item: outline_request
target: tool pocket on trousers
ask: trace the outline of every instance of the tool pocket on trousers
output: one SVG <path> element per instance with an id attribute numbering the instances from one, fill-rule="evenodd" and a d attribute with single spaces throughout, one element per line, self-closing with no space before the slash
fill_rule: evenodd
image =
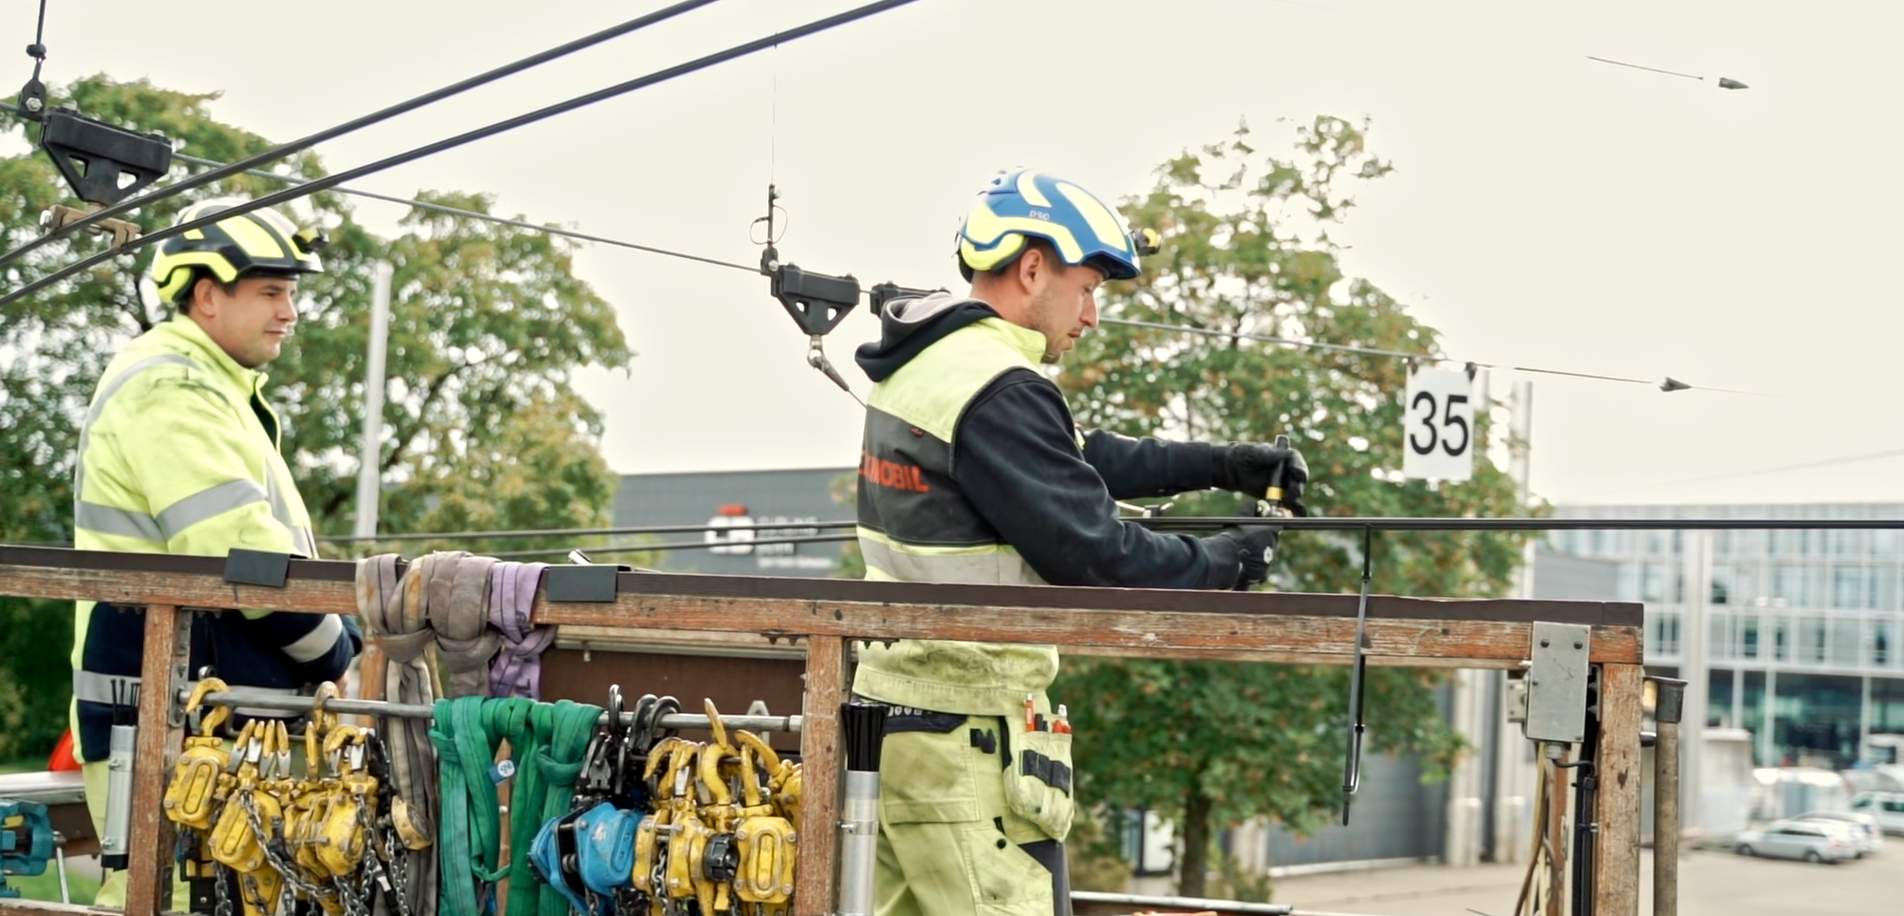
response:
<path id="1" fill-rule="evenodd" d="M 1052 838 L 1061 841 L 1067 836 L 1074 816 L 1072 753 L 1072 734 L 1043 731 L 1019 731 L 1014 729 L 1011 739 L 1011 760 L 1003 772 L 1007 805 L 1018 815 L 1035 824 Z"/>
<path id="2" fill-rule="evenodd" d="M 1006 841 L 991 823 L 960 829 L 957 834 L 959 850 L 970 886 L 976 890 L 976 916 L 1050 916 L 1054 913 L 1052 873 L 1024 849 Z"/>
<path id="3" fill-rule="evenodd" d="M 895 730 L 896 718 L 889 718 L 881 754 L 880 781 L 881 820 L 887 823 L 947 823 L 979 820 L 979 804 L 971 768 L 966 759 L 969 749 L 964 715 L 932 714 L 932 718 L 910 717 L 919 721 L 901 721 Z"/>

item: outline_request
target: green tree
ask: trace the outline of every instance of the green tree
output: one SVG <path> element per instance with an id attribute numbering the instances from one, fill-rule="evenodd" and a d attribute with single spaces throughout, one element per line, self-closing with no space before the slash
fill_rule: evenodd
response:
<path id="1" fill-rule="evenodd" d="M 1249 129 L 1163 164 L 1151 192 L 1125 201 L 1126 216 L 1161 233 L 1164 247 L 1137 282 L 1108 286 L 1101 295 L 1105 317 L 1437 355 L 1437 335 L 1371 282 L 1344 276 L 1328 232 L 1354 205 L 1344 186 L 1385 176 L 1392 167 L 1365 149 L 1364 126 L 1320 116 L 1296 130 L 1293 155 L 1263 155 L 1249 145 Z M 1179 888 L 1186 895 L 1203 894 L 1215 832 L 1263 815 L 1308 831 L 1338 807 L 1346 736 L 1347 669 L 1204 662 L 1068 659 L 1054 694 L 1081 698 L 1075 713 L 1080 796 L 1104 804 L 1151 807 L 1172 820 L 1184 845 Z M 1515 487 L 1478 447 L 1473 479 L 1458 486 L 1401 480 L 1399 442 L 1407 364 L 1399 359 L 1127 327 L 1108 327 L 1084 338 L 1060 379 L 1079 422 L 1128 434 L 1262 442 L 1287 433 L 1309 460 L 1311 511 L 1340 516 L 1488 516 L 1516 514 Z M 1518 561 L 1521 539 L 1513 535 L 1378 535 L 1373 550 L 1376 589 L 1388 593 L 1488 597 L 1502 592 Z M 1373 667 L 1367 675 L 1370 749 L 1421 754 L 1433 773 L 1445 773 L 1462 746 L 1436 710 L 1434 673 Z M 1360 538 L 1287 534 L 1272 587 L 1301 591 L 1352 591 L 1360 581 Z M 1180 501 L 1175 514 L 1232 514 L 1240 501 L 1232 494 L 1201 494 Z M 1485 443 L 1486 421 L 1478 415 L 1476 435 Z"/>
<path id="2" fill-rule="evenodd" d="M 573 275 L 570 243 L 538 233 L 413 209 L 396 239 L 382 239 L 356 223 L 346 197 L 320 192 L 285 208 L 294 219 L 325 225 L 334 243 L 324 254 L 327 272 L 301 283 L 302 318 L 284 356 L 268 368 L 285 429 L 284 446 L 320 535 L 349 533 L 362 420 L 372 260 L 395 266 L 386 409 L 380 468 L 385 487 L 379 530 L 386 533 L 436 530 L 599 526 L 608 522 L 616 480 L 599 454 L 600 415 L 573 392 L 570 377 L 584 366 L 626 367 L 632 357 L 607 303 Z M 148 253 L 89 273 L 10 307 L 0 325 L 0 540 L 57 543 L 71 539 L 71 479 L 78 426 L 99 373 L 122 343 L 169 318 L 169 308 L 141 296 L 137 278 L 151 258 Z M 0 598 L 0 758 L 44 752 L 66 723 L 70 604 Z M 96 118 L 173 138 L 192 154 L 227 162 L 269 148 L 269 140 L 210 117 L 216 94 L 191 94 L 97 75 L 54 90 L 56 99 Z M 0 160 L 0 242 L 8 250 L 38 235 L 38 214 L 72 195 L 43 153 L 36 149 Z M 43 249 L 0 270 L 0 285 L 14 288 L 64 263 L 102 250 L 104 236 L 88 234 Z M 282 188 L 282 182 L 242 176 L 139 210 L 136 221 L 148 231 L 172 223 L 182 206 L 218 194 L 257 196 Z M 280 173 L 308 179 L 325 174 L 317 155 L 303 152 L 276 166 Z M 437 192 L 429 200 L 485 211 L 491 202 L 482 196 Z M 520 549 L 570 545 L 544 540 L 493 546 Z M 15 121 L 35 143 L 38 127 Z M 453 546 L 487 551 L 487 542 Z M 405 545 L 410 552 L 448 544 Z"/>

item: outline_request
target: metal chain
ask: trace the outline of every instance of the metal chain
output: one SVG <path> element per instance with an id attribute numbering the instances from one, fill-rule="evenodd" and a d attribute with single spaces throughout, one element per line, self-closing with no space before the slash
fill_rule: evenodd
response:
<path id="1" fill-rule="evenodd" d="M 399 916 L 412 916 L 408 903 L 408 887 L 410 851 L 399 844 L 395 829 L 381 830 L 384 847 L 384 862 L 388 867 L 388 872 L 393 889 L 390 895 L 395 899 Z"/>
<path id="2" fill-rule="evenodd" d="M 311 883 L 304 880 L 296 865 L 279 852 L 281 841 L 274 834 L 266 832 L 250 792 L 241 795 L 240 801 L 251 827 L 258 839 L 268 865 L 282 877 L 285 896 L 294 892 L 301 893 L 314 900 L 334 899 L 337 895 L 334 889 Z M 283 908 L 280 912 L 289 912 L 289 908 Z"/>
<path id="3" fill-rule="evenodd" d="M 364 862 L 360 880 L 360 892 L 366 902 L 372 899 L 372 895 L 380 892 L 396 898 L 401 916 L 408 916 L 406 888 L 393 872 L 399 866 L 394 861 L 387 868 L 384 859 L 397 856 L 394 831 L 380 831 L 370 817 L 369 804 L 359 806 L 358 819 L 366 838 Z"/>
<path id="4" fill-rule="evenodd" d="M 232 916 L 232 905 L 227 889 L 227 878 L 234 887 L 238 880 L 235 872 L 228 866 L 222 863 L 216 863 L 214 867 L 214 910 L 215 916 Z"/>

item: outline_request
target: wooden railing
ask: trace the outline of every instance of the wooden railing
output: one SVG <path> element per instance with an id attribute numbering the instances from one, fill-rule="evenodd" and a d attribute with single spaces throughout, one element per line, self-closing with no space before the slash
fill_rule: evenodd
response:
<path id="1" fill-rule="evenodd" d="M 846 696 L 851 646 L 858 641 L 912 638 L 1055 644 L 1069 654 L 1347 664 L 1354 659 L 1357 595 L 1250 593 L 891 583 L 842 580 L 619 573 L 612 602 L 551 602 L 539 595 L 534 614 L 536 624 L 720 634 L 803 643 L 806 657 L 805 716 L 801 745 L 806 781 L 801 834 L 835 841 L 800 843 L 795 916 L 823 916 L 832 911 L 837 864 L 838 776 L 842 769 L 837 709 Z M 168 900 L 173 835 L 158 803 L 183 737 L 175 709 L 178 687 L 186 682 L 190 611 L 247 609 L 302 613 L 356 614 L 354 562 L 293 560 L 281 589 L 227 583 L 224 559 L 0 547 L 0 595 L 69 600 L 93 600 L 146 608 L 145 639 L 127 912 L 152 915 Z M 1591 876 L 1598 914 L 1632 916 L 1638 913 L 1641 695 L 1641 607 L 1636 604 L 1574 601 L 1449 599 L 1372 596 L 1368 605 L 1364 652 L 1370 664 L 1509 669 L 1529 660 L 1535 621 L 1590 626 L 1590 662 L 1600 668 L 1597 821 L 1599 832 Z M 85 908 L 0 901 L 0 915 L 81 911 Z"/>

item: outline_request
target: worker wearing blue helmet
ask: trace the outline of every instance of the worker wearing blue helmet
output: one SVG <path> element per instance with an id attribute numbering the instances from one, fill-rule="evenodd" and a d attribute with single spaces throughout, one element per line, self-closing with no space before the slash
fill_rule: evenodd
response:
<path id="1" fill-rule="evenodd" d="M 1059 361 L 1098 320 L 1096 295 L 1104 282 L 1138 277 L 1140 248 L 1114 209 L 1076 184 L 1035 170 L 1004 173 L 982 191 L 958 233 L 957 263 L 971 290 L 893 301 L 882 313 L 882 339 L 859 348 L 856 360 L 871 379 L 858 485 L 858 535 L 869 579 L 961 583 L 1220 589 L 1263 582 L 1277 542 L 1273 528 L 1230 528 L 1210 538 L 1157 533 L 1118 518 L 1116 500 L 1214 488 L 1240 490 L 1260 498 L 1279 475 L 1286 505 L 1299 513 L 1307 469 L 1299 452 L 1262 444 L 1172 442 L 1078 429 L 1057 386 L 1039 368 Z M 1045 692 L 1059 669 L 1055 646 L 902 639 L 862 649 L 853 689 L 857 701 L 890 706 L 881 766 L 881 822 L 876 877 L 877 916 L 1043 916 L 1070 912 L 1063 842 L 1073 819 L 1070 735 Z"/>

